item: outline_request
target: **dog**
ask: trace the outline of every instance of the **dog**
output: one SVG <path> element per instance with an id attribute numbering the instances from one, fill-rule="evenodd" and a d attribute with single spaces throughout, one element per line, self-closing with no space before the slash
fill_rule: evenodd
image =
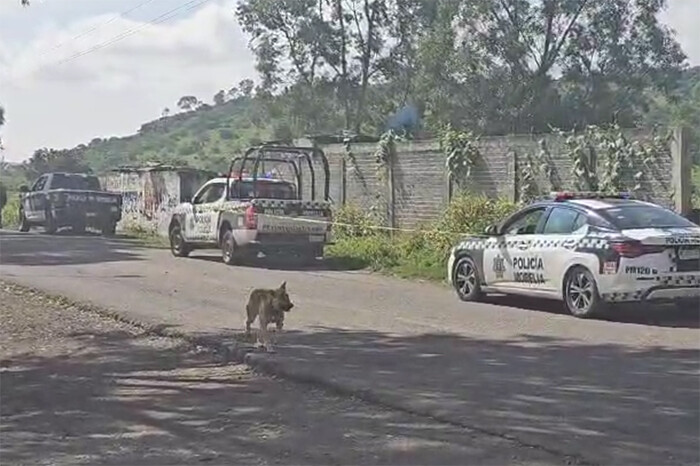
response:
<path id="1" fill-rule="evenodd" d="M 286 282 L 283 282 L 279 288 L 275 289 L 254 289 L 251 293 L 246 308 L 247 313 L 246 326 L 246 335 L 250 335 L 251 327 L 257 316 L 260 330 L 257 336 L 257 346 L 262 347 L 269 352 L 275 352 L 270 342 L 267 326 L 272 323 L 276 324 L 277 331 L 279 332 L 283 329 L 285 314 L 291 311 L 294 306 L 290 299 L 286 289 Z"/>

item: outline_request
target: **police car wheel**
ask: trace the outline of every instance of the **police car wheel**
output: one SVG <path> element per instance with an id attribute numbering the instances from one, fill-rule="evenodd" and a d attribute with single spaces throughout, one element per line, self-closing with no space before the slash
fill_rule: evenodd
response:
<path id="1" fill-rule="evenodd" d="M 586 318 L 594 316 L 600 312 L 603 306 L 594 277 L 588 270 L 582 267 L 575 267 L 567 273 L 564 283 L 564 301 L 567 312 L 576 317 Z"/>
<path id="2" fill-rule="evenodd" d="M 454 287 L 460 299 L 464 301 L 477 301 L 482 295 L 479 276 L 477 268 L 473 260 L 468 257 L 462 257 L 456 264 L 453 271 L 453 281 Z"/>

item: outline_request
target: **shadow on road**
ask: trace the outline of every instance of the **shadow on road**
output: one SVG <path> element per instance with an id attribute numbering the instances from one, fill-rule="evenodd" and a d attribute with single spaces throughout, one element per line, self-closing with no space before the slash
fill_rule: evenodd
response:
<path id="1" fill-rule="evenodd" d="M 700 328 L 700 300 L 696 307 L 692 309 L 692 304 L 687 308 L 680 309 L 672 305 L 639 303 L 620 305 L 612 307 L 598 319 L 613 322 L 672 328 Z M 488 303 L 500 306 L 529 310 L 535 312 L 542 312 L 566 315 L 562 303 L 558 301 L 519 296 L 518 297 L 495 295 L 487 298 Z M 576 321 L 572 316 L 572 322 Z"/>
<path id="2" fill-rule="evenodd" d="M 2 433 L 1 456 L 7 464 L 269 464 L 464 464 L 466 460 L 480 464 L 503 464 L 509 457 L 509 451 L 502 452 L 503 439 L 471 440 L 471 433 L 436 422 L 374 407 L 354 400 L 330 397 L 316 390 L 251 375 L 240 367 L 217 362 L 208 355 L 180 349 L 157 349 L 150 347 L 145 339 L 120 331 L 95 332 L 89 331 L 70 335 L 80 344 L 78 352 L 47 357 L 21 354 L 2 361 Z"/>
<path id="3" fill-rule="evenodd" d="M 140 260 L 139 251 L 144 248 L 138 242 L 112 238 L 105 238 L 98 235 L 90 234 L 77 235 L 65 234 L 50 235 L 31 233 L 14 233 L 5 231 L 0 233 L 0 264 L 5 265 L 36 266 L 89 264 L 94 263 L 136 260 Z"/>
<path id="4" fill-rule="evenodd" d="M 581 342 L 527 335 L 511 341 L 470 339 L 450 334 L 425 334 L 403 337 L 368 331 L 347 331 L 331 328 L 320 328 L 314 333 L 288 332 L 281 337 L 277 355 L 256 355 L 261 364 L 293 373 L 307 380 L 322 378 L 364 393 L 368 390 L 380 401 L 429 413 L 440 419 L 515 437 L 527 443 L 549 446 L 603 464 L 697 464 L 700 460 L 700 394 L 699 377 L 700 351 L 693 349 L 639 348 L 616 345 L 592 345 Z"/>
<path id="5" fill-rule="evenodd" d="M 293 271 L 348 271 L 361 270 L 366 268 L 366 264 L 351 258 L 335 257 L 328 257 L 323 259 L 319 259 L 310 264 L 295 258 L 286 258 L 274 257 L 244 259 L 239 265 L 247 267 L 270 270 Z M 196 251 L 190 257 L 194 259 L 211 262 L 222 262 L 221 255 L 214 252 L 204 251 Z"/>

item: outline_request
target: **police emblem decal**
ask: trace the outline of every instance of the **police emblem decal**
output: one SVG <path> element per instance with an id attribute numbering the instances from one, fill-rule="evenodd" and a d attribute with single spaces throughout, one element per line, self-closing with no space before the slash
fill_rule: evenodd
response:
<path id="1" fill-rule="evenodd" d="M 497 279 L 502 279 L 504 275 L 505 269 L 505 262 L 504 258 L 500 256 L 496 256 L 493 260 L 493 270 L 495 274 Z"/>

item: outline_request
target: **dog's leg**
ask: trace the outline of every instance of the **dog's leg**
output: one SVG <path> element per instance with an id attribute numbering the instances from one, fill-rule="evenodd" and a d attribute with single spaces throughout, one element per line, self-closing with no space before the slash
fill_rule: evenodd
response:
<path id="1" fill-rule="evenodd" d="M 267 329 L 268 321 L 261 319 L 259 319 L 260 326 L 260 330 L 263 346 L 267 352 L 275 352 L 270 342 L 270 337 Z"/>
<path id="2" fill-rule="evenodd" d="M 249 336 L 251 332 L 251 325 L 255 319 L 255 316 L 251 308 L 251 306 L 249 302 L 246 307 L 247 316 L 245 325 L 246 329 L 245 334 L 246 332 L 246 336 Z"/>

